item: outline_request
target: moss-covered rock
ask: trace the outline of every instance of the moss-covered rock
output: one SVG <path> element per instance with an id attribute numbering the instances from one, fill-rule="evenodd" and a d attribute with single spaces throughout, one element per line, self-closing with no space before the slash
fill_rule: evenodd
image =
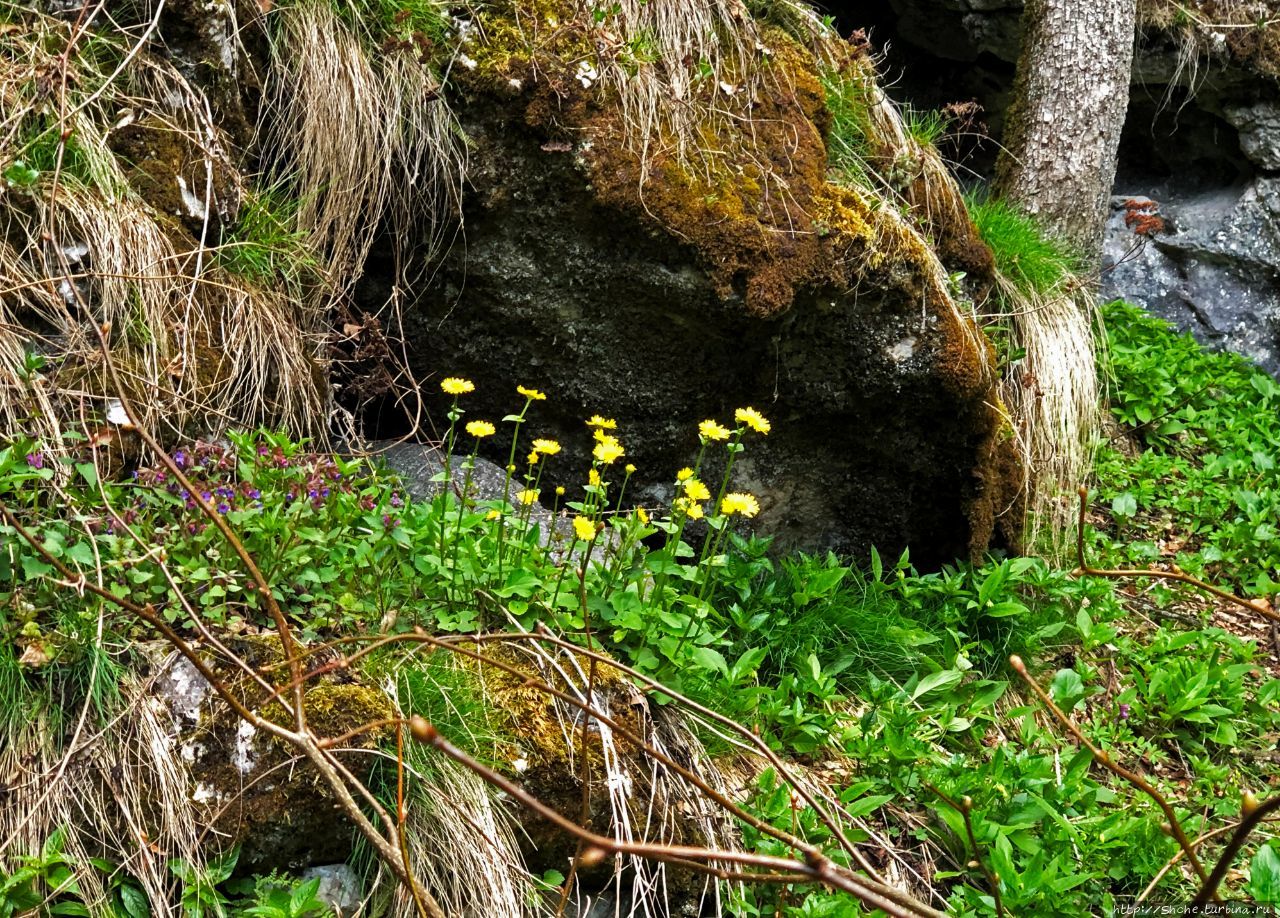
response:
<path id="1" fill-rule="evenodd" d="M 781 30 L 764 28 L 756 51 L 689 89 L 689 107 L 706 115 L 681 129 L 656 118 L 646 138 L 637 141 L 635 117 L 616 90 L 593 85 L 588 77 L 601 60 L 584 51 L 584 37 L 568 24 L 571 12 L 491 6 L 482 34 L 501 37 L 476 50 L 476 68 L 462 76 L 457 112 L 472 143 L 470 195 L 464 203 L 465 236 L 406 319 L 419 369 L 464 371 L 482 383 L 473 406 L 501 416 L 509 407 L 514 383 L 538 384 L 553 393 L 536 418 L 570 440 L 585 440 L 581 419 L 598 410 L 617 416 L 638 472 L 639 494 L 668 478 L 697 451 L 696 422 L 752 403 L 774 419 L 772 435 L 752 445 L 740 470 L 763 499 L 758 526 L 785 547 L 898 550 L 907 545 L 926 564 L 986 548 L 993 515 L 1010 504 L 1013 443 L 1000 437 L 992 353 L 980 330 L 959 308 L 925 229 L 888 196 L 828 182 L 824 97 L 815 55 Z M 943 233 L 962 256 L 949 268 L 980 273 L 990 257 L 962 214 L 960 227 Z M 532 23 L 544 23 L 543 41 L 531 41 Z"/>
<path id="2" fill-rule="evenodd" d="M 213 696 L 213 689 L 190 664 L 180 659 L 170 664 L 158 683 L 160 695 L 167 702 L 176 720 L 176 751 L 190 772 L 192 800 L 206 811 L 212 845 L 241 847 L 240 868 L 256 871 L 289 870 L 345 860 L 350 854 L 354 831 L 326 783 L 296 748 L 244 722 L 224 703 Z M 303 699 L 309 727 L 319 738 L 338 738 L 359 727 L 394 716 L 394 706 L 379 688 L 343 678 L 329 676 L 310 682 Z M 280 703 L 272 700 L 242 672 L 231 668 L 211 655 L 209 661 L 248 708 L 267 720 L 292 728 L 292 720 Z M 231 640 L 231 650 L 261 673 L 278 682 L 281 676 L 279 643 L 273 637 Z M 361 779 L 368 779 L 375 759 L 355 752 L 340 756 L 344 764 Z M 372 750 L 382 737 L 378 730 L 353 735 L 342 745 L 353 750 Z"/>

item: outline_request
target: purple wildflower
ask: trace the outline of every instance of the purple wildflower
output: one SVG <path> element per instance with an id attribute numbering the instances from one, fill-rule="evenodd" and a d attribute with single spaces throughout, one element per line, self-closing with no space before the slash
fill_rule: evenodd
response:
<path id="1" fill-rule="evenodd" d="M 219 514 L 225 514 L 229 512 L 230 508 L 228 504 L 224 502 L 219 502 L 216 509 Z"/>
<path id="2" fill-rule="evenodd" d="M 390 505 L 393 507 L 398 508 L 403 506 L 403 501 L 398 493 L 393 493 L 390 499 Z"/>
<path id="3" fill-rule="evenodd" d="M 1131 711 L 1130 705 L 1126 703 L 1119 704 L 1119 717 L 1121 720 L 1125 720 L 1129 719 Z"/>
<path id="4" fill-rule="evenodd" d="M 178 449 L 173 455 L 173 459 L 176 466 L 181 469 L 186 467 L 188 458 L 186 452 L 182 449 Z"/>

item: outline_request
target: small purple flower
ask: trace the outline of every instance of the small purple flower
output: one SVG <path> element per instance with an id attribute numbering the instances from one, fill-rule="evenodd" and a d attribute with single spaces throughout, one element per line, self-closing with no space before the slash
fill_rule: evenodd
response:
<path id="1" fill-rule="evenodd" d="M 1129 719 L 1131 711 L 1130 705 L 1126 703 L 1119 704 L 1119 719 L 1124 720 Z"/>
<path id="2" fill-rule="evenodd" d="M 383 514 L 383 520 L 384 528 L 389 529 L 393 529 L 401 524 L 401 519 L 395 518 L 388 514 Z"/>
<path id="3" fill-rule="evenodd" d="M 327 498 L 331 492 L 330 488 L 326 486 L 320 489 L 320 496 L 323 498 Z"/>
<path id="4" fill-rule="evenodd" d="M 319 495 L 318 491 L 313 488 L 308 490 L 308 497 L 315 500 Z"/>
<path id="5" fill-rule="evenodd" d="M 211 500 L 212 496 L 211 492 L 207 491 L 202 491 L 201 494 L 202 499 L 207 502 Z"/>
<path id="6" fill-rule="evenodd" d="M 360 500 L 359 505 L 364 511 L 370 511 L 374 509 L 375 503 L 371 497 L 366 496 Z"/>
<path id="7" fill-rule="evenodd" d="M 180 497 L 184 500 L 190 500 L 190 493 L 184 488 L 178 492 Z"/>
<path id="8" fill-rule="evenodd" d="M 403 506 L 403 501 L 398 493 L 393 493 L 390 499 L 390 504 L 392 507 L 399 508 Z"/>
<path id="9" fill-rule="evenodd" d="M 261 494 L 260 490 L 255 488 L 251 488 L 247 493 L 248 497 L 253 500 L 258 500 L 261 498 Z"/>
<path id="10" fill-rule="evenodd" d="M 38 451 L 27 454 L 25 458 L 28 466 L 35 469 L 43 469 L 44 465 L 44 457 L 42 452 Z"/>
<path id="11" fill-rule="evenodd" d="M 186 468 L 188 459 L 187 455 L 184 450 L 178 449 L 173 455 L 173 459 L 176 466 L 181 469 Z"/>
<path id="12" fill-rule="evenodd" d="M 234 497 L 235 493 L 233 489 L 225 485 L 215 489 L 217 494 L 225 499 L 230 499 Z"/>
<path id="13" fill-rule="evenodd" d="M 230 508 L 228 504 L 224 502 L 219 502 L 216 509 L 219 514 L 225 514 L 229 512 Z"/>
<path id="14" fill-rule="evenodd" d="M 260 444 L 257 448 L 257 456 L 267 456 L 270 452 L 268 448 L 265 444 Z"/>

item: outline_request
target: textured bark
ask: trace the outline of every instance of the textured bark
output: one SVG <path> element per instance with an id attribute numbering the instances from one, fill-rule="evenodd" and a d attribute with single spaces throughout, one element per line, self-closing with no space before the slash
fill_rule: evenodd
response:
<path id="1" fill-rule="evenodd" d="M 1136 14 L 1136 0 L 1028 0 L 1024 14 L 1024 35 L 1013 104 L 1009 113 L 1002 155 L 997 168 L 997 191 L 1007 200 L 1030 213 L 1093 261 L 1100 257 L 1104 222 L 1116 168 L 1117 151 L 1128 103 Z"/>

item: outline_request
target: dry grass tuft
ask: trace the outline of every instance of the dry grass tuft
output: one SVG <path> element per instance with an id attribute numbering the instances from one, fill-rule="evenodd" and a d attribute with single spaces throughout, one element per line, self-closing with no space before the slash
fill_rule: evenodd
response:
<path id="1" fill-rule="evenodd" d="M 328 401 L 320 342 L 325 316 L 314 304 L 286 302 L 280 293 L 228 272 L 215 259 L 219 229 L 234 217 L 243 188 L 205 100 L 175 69 L 105 22 L 80 35 L 65 21 L 26 11 L 23 28 L 0 34 L 0 168 L 16 170 L 22 180 L 0 192 L 0 298 L 5 337 L 0 345 L 0 416 L 5 435 L 32 434 L 56 441 L 60 425 L 103 417 L 112 388 L 105 379 L 95 326 L 109 325 L 113 355 L 145 416 L 140 420 L 169 437 L 210 432 L 229 422 L 281 424 L 301 435 L 324 431 Z M 65 98 L 41 91 L 42 76 L 62 72 L 62 50 L 72 41 Z M 41 353 L 46 367 L 30 381 L 23 377 L 20 355 L 33 350 Z"/>
<path id="2" fill-rule="evenodd" d="M 444 245 L 459 213 L 466 153 L 455 119 L 440 91 L 441 85 L 432 70 L 407 53 L 373 54 L 370 36 L 357 34 L 324 0 L 304 0 L 275 8 L 271 15 L 273 69 L 268 86 L 270 108 L 265 147 L 283 155 L 280 179 L 292 184 L 301 200 L 300 225 L 313 239 L 333 290 L 347 292 L 361 275 L 367 255 L 380 229 L 387 230 L 399 256 L 405 254 L 406 242 L 425 227 L 425 248 L 417 250 L 429 265 Z"/>
<path id="3" fill-rule="evenodd" d="M 0 748 L 0 774 L 9 788 L 4 808 L 0 808 L 0 865 L 19 854 L 39 852 L 55 831 L 64 832 L 63 850 L 73 868 L 82 899 L 94 917 L 116 915 L 118 907 L 111 892 L 112 875 L 91 866 L 91 859 L 105 857 L 142 889 L 156 916 L 178 916 L 169 859 L 178 858 L 199 869 L 204 862 L 200 840 L 202 820 L 189 795 L 189 777 L 174 748 L 172 715 L 139 678 L 126 677 L 118 704 L 107 709 L 83 712 L 66 748 L 56 748 L 53 740 L 64 728 L 51 702 L 29 718 L 11 725 Z"/>

